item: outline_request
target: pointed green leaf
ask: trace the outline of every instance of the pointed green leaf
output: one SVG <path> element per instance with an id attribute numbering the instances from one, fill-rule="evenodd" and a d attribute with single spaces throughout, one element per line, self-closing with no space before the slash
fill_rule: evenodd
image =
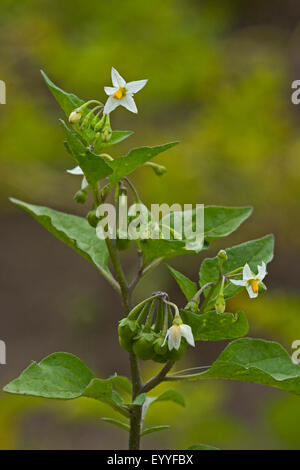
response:
<path id="1" fill-rule="evenodd" d="M 130 427 L 129 424 L 126 423 L 109 417 L 103 417 L 102 420 L 109 423 L 121 428 L 127 431 L 130 431 Z"/>
<path id="2" fill-rule="evenodd" d="M 248 263 L 251 269 L 255 272 L 257 272 L 257 265 L 262 263 L 263 260 L 266 264 L 272 260 L 274 248 L 274 239 L 273 235 L 268 235 L 259 239 L 240 244 L 226 250 L 228 258 L 223 265 L 223 274 L 228 273 Z M 220 287 L 219 278 L 219 264 L 217 256 L 213 258 L 206 258 L 203 262 L 200 269 L 200 284 L 202 286 L 209 282 L 217 282 L 216 286 L 210 289 L 206 289 L 204 294 L 207 298 L 209 294 L 210 298 L 204 310 L 210 310 L 214 305 L 216 297 Z M 229 282 L 227 282 L 224 289 L 224 293 L 226 300 L 232 297 L 243 289 L 243 287 L 237 286 Z M 238 277 L 233 278 L 238 280 Z"/>
<path id="3" fill-rule="evenodd" d="M 115 373 L 114 375 L 110 377 L 110 379 L 114 387 L 115 388 L 128 394 L 131 394 L 132 392 L 132 384 L 130 380 L 127 377 L 118 375 Z"/>
<path id="4" fill-rule="evenodd" d="M 204 444 L 200 444 L 196 443 L 198 444 L 194 444 L 187 448 L 187 450 L 220 450 L 220 449 L 213 446 L 208 445 Z"/>
<path id="5" fill-rule="evenodd" d="M 251 214 L 253 210 L 252 207 L 233 207 L 211 206 L 205 206 L 204 219 L 205 239 L 208 243 L 215 240 L 229 235 L 239 227 Z"/>
<path id="6" fill-rule="evenodd" d="M 97 237 L 95 229 L 90 226 L 86 219 L 76 216 L 60 212 L 46 207 L 29 204 L 12 198 L 9 200 L 29 213 L 51 233 L 60 240 L 72 248 L 97 267 L 101 271 L 104 276 L 111 276 L 108 267 L 108 254 L 105 242 Z"/>
<path id="7" fill-rule="evenodd" d="M 208 341 L 217 341 L 238 338 L 246 335 L 249 330 L 249 326 L 247 318 L 244 312 L 238 312 L 234 314 L 228 313 L 218 314 L 215 312 L 211 312 L 204 314 L 198 314 L 185 310 L 181 310 L 180 314 L 183 322 L 191 326 L 193 334 L 195 340 Z"/>
<path id="8" fill-rule="evenodd" d="M 153 400 L 152 399 L 151 405 L 156 402 L 163 401 L 171 401 L 183 407 L 185 407 L 185 402 L 184 398 L 181 393 L 174 389 L 169 389 L 165 391 L 160 395 Z"/>
<path id="9" fill-rule="evenodd" d="M 179 143 L 177 142 L 168 143 L 168 144 L 151 147 L 144 147 L 133 149 L 126 155 L 118 158 L 109 163 L 113 170 L 113 174 L 109 176 L 111 183 L 115 183 L 124 177 L 132 173 L 136 169 L 144 164 L 145 162 L 150 160 L 160 153 L 165 151 Z"/>
<path id="10" fill-rule="evenodd" d="M 246 382 L 251 382 L 270 386 L 300 395 L 300 366 L 293 363 L 291 358 L 287 352 L 281 345 L 276 342 L 253 338 L 244 338 L 234 341 L 227 346 L 208 371 L 197 374 L 190 375 L 189 379 L 203 379 L 214 378 L 236 380 Z"/>
<path id="11" fill-rule="evenodd" d="M 117 410 L 123 412 L 123 414 L 128 414 L 122 410 L 123 404 L 124 406 L 124 401 L 120 395 L 113 388 L 113 379 L 110 378 L 106 379 L 93 378 L 85 390 L 82 396 L 95 399 L 103 402 L 109 405 L 113 408 Z"/>
<path id="12" fill-rule="evenodd" d="M 170 428 L 170 425 L 158 425 L 160 426 L 156 426 L 145 428 L 141 434 L 143 436 L 147 435 L 148 434 L 160 431 L 166 430 Z"/>
<path id="13" fill-rule="evenodd" d="M 100 157 L 96 155 L 83 145 L 81 141 L 77 138 L 75 133 L 69 129 L 65 122 L 61 120 L 62 125 L 64 130 L 67 141 L 68 147 L 71 153 L 83 171 L 87 180 L 89 184 L 94 185 L 101 179 L 111 174 L 112 170 L 108 164 Z"/>
<path id="14" fill-rule="evenodd" d="M 171 274 L 179 286 L 188 301 L 190 301 L 196 293 L 197 291 L 197 284 L 181 273 L 169 265 L 166 266 L 169 270 Z"/>
<path id="15" fill-rule="evenodd" d="M 38 396 L 46 398 L 67 399 L 71 399 L 79 397 L 83 395 L 90 382 L 93 378 L 93 374 L 80 359 L 73 355 L 68 353 L 54 353 L 43 359 L 40 363 L 32 362 L 30 366 L 17 378 L 4 387 L 4 392 L 26 395 Z"/>
<path id="16" fill-rule="evenodd" d="M 253 209 L 249 207 L 234 207 L 212 206 L 206 206 L 204 209 L 204 244 L 202 249 L 204 250 L 208 248 L 211 241 L 227 236 L 237 229 L 250 215 Z M 149 239 L 141 243 L 141 247 L 145 256 L 145 261 L 148 263 L 155 259 L 160 258 L 166 259 L 176 256 L 196 253 L 195 251 L 186 249 L 184 241 L 153 240 Z"/>
<path id="17" fill-rule="evenodd" d="M 68 117 L 73 110 L 81 105 L 85 102 L 79 98 L 75 95 L 71 93 L 68 93 L 56 86 L 48 77 L 45 72 L 41 70 L 41 73 L 49 89 L 67 116 Z"/>
<path id="18" fill-rule="evenodd" d="M 80 397 L 86 397 L 95 399 L 105 403 L 126 416 L 128 415 L 127 409 L 123 408 L 124 402 L 121 396 L 113 389 L 113 385 L 115 377 L 104 379 L 94 378 L 93 374 L 80 359 L 73 355 L 68 353 L 54 353 L 45 358 L 39 363 L 34 362 L 26 369 L 22 372 L 20 376 L 12 381 L 4 387 L 4 391 L 10 393 L 42 397 L 56 399 L 72 399 Z"/>

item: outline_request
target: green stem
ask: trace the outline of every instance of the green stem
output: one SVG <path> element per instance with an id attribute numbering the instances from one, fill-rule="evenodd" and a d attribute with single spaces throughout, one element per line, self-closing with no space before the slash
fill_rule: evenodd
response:
<path id="1" fill-rule="evenodd" d="M 141 429 L 142 415 L 142 405 L 134 405 L 131 409 L 130 423 L 129 440 L 129 450 L 139 450 L 140 446 Z M 130 354 L 130 363 L 132 382 L 133 391 L 132 392 L 132 403 L 142 387 L 142 384 L 138 360 L 135 354 L 132 351 Z"/>
<path id="2" fill-rule="evenodd" d="M 122 301 L 123 306 L 125 315 L 129 314 L 130 307 L 129 303 L 128 288 L 126 279 L 120 261 L 116 252 L 113 246 L 111 239 L 107 236 L 105 239 L 106 244 L 112 264 L 119 284 L 121 293 Z M 95 185 L 93 189 L 93 193 L 96 204 L 99 205 L 102 203 L 102 199 L 100 191 L 98 185 Z"/>

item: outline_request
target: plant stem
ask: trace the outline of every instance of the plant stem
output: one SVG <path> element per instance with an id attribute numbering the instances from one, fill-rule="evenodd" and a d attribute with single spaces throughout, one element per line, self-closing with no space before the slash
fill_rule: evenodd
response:
<path id="1" fill-rule="evenodd" d="M 139 450 L 140 446 L 141 429 L 142 415 L 142 405 L 136 405 L 131 408 L 130 424 L 129 441 L 129 450 Z M 132 396 L 132 403 L 136 397 L 139 393 L 142 387 L 141 377 L 139 367 L 138 360 L 135 354 L 132 351 L 130 354 L 130 362 L 132 382 L 133 389 Z"/>
<path id="2" fill-rule="evenodd" d="M 165 365 L 157 375 L 144 384 L 144 385 L 141 389 L 140 393 L 145 393 L 151 390 L 161 383 L 165 378 L 166 375 L 171 369 L 175 363 L 175 361 L 170 361 L 165 364 Z"/>
<path id="3" fill-rule="evenodd" d="M 113 246 L 111 239 L 107 236 L 105 239 L 106 244 L 112 264 L 119 284 L 121 292 L 122 302 L 124 310 L 125 315 L 127 315 L 130 309 L 128 291 L 128 287 L 124 272 L 117 254 Z M 102 199 L 98 184 L 94 186 L 93 191 L 94 199 L 97 205 L 99 205 L 102 203 Z"/>

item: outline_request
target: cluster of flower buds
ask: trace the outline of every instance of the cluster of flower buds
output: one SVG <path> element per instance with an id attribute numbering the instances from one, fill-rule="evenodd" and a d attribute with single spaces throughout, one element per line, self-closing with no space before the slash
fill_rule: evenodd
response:
<path id="1" fill-rule="evenodd" d="M 109 114 L 105 114 L 101 115 L 103 111 L 103 105 L 100 101 L 94 100 L 90 100 L 74 110 L 70 113 L 69 118 L 69 122 L 72 124 L 77 125 L 80 131 L 93 130 L 96 134 L 93 145 L 94 143 L 94 146 L 100 137 L 103 142 L 108 142 L 111 138 L 112 133 Z M 92 104 L 92 108 L 90 107 Z"/>
<path id="2" fill-rule="evenodd" d="M 161 292 L 157 292 L 150 297 L 139 304 L 130 312 L 128 316 L 120 321 L 118 329 L 120 345 L 127 351 L 133 351 L 139 359 L 148 360 L 152 360 L 156 362 L 163 363 L 170 361 L 177 361 L 185 354 L 188 343 L 194 346 L 194 340 L 191 329 L 188 325 L 184 325 L 179 315 L 178 309 L 176 305 L 168 301 L 168 294 Z M 172 308 L 176 312 L 173 317 Z"/>

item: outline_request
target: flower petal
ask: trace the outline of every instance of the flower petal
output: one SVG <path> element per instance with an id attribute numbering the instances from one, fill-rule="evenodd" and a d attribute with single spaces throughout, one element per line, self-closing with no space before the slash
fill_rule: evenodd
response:
<path id="1" fill-rule="evenodd" d="M 137 113 L 138 111 L 135 103 L 133 97 L 129 94 L 128 93 L 125 97 L 120 100 L 120 104 L 130 111 L 134 113 Z"/>
<path id="2" fill-rule="evenodd" d="M 266 270 L 266 266 L 265 262 L 262 262 L 262 266 L 258 265 L 258 273 L 257 277 L 261 282 L 264 279 L 267 273 Z"/>
<path id="3" fill-rule="evenodd" d="M 118 87 L 109 87 L 105 86 L 104 89 L 105 93 L 110 96 L 111 95 L 113 95 L 118 89 Z"/>
<path id="4" fill-rule="evenodd" d="M 256 298 L 258 296 L 258 292 L 256 293 L 253 292 L 251 285 L 247 284 L 246 287 L 248 293 L 250 298 Z"/>
<path id="5" fill-rule="evenodd" d="M 131 93 L 136 93 L 142 89 L 146 84 L 148 80 L 146 79 L 144 80 L 133 81 L 126 84 L 126 89 Z"/>
<path id="6" fill-rule="evenodd" d="M 86 189 L 89 185 L 89 184 L 86 179 L 87 178 L 83 177 L 81 185 L 81 190 L 82 190 Z"/>
<path id="7" fill-rule="evenodd" d="M 247 285 L 247 281 L 242 280 L 238 280 L 230 279 L 230 282 L 236 285 L 241 286 L 245 286 Z"/>
<path id="8" fill-rule="evenodd" d="M 244 266 L 243 271 L 243 280 L 245 281 L 249 281 L 247 280 L 253 279 L 253 275 L 251 270 L 247 262 Z"/>
<path id="9" fill-rule="evenodd" d="M 115 109 L 121 104 L 121 100 L 114 99 L 112 96 L 109 96 L 109 97 L 107 100 L 103 110 L 103 114 L 108 114 L 112 112 Z"/>
<path id="10" fill-rule="evenodd" d="M 168 346 L 169 350 L 172 350 L 174 347 L 177 351 L 179 349 L 181 340 L 181 331 L 179 326 L 177 325 L 172 325 L 168 330 L 169 335 L 168 340 Z"/>
<path id="11" fill-rule="evenodd" d="M 112 67 L 111 72 L 111 77 L 113 85 L 113 86 L 118 88 L 121 87 L 125 87 L 126 83 L 122 76 L 120 75 L 116 69 Z"/>
<path id="12" fill-rule="evenodd" d="M 80 166 L 77 166 L 72 169 L 68 170 L 66 170 L 66 171 L 71 174 L 76 175 L 82 175 L 84 174 Z"/>
<path id="13" fill-rule="evenodd" d="M 192 332 L 192 330 L 190 326 L 186 324 L 181 324 L 180 327 L 181 333 L 182 335 L 191 346 L 195 346 L 195 343 L 194 338 Z"/>
<path id="14" fill-rule="evenodd" d="M 164 341 L 161 346 L 162 348 L 164 346 L 169 336 L 169 330 L 168 330 L 165 337 Z"/>

